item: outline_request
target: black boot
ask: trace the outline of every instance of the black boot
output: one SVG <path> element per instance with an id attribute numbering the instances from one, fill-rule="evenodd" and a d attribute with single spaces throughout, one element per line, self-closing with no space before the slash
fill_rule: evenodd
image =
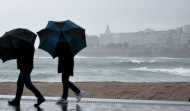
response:
<path id="1" fill-rule="evenodd" d="M 20 101 L 16 99 L 11 100 L 13 101 L 8 101 L 9 104 L 15 106 L 20 106 Z"/>
<path id="2" fill-rule="evenodd" d="M 37 102 L 37 104 L 34 104 L 34 107 L 38 107 L 39 105 L 45 101 L 45 99 L 43 97 L 42 99 L 38 99 Z"/>

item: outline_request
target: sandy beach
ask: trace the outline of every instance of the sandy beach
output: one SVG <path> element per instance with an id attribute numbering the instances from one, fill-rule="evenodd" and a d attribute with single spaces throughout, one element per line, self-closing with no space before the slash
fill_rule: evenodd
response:
<path id="1" fill-rule="evenodd" d="M 85 91 L 85 93 L 84 97 L 89 98 L 100 98 L 121 99 L 129 99 L 148 100 L 162 100 L 183 101 L 187 101 L 190 96 L 190 82 L 167 82 L 161 83 L 163 82 L 149 83 L 133 83 L 113 82 L 76 82 L 73 84 L 77 85 L 80 89 Z M 62 94 L 62 83 L 60 82 L 33 82 L 34 84 L 40 91 L 44 96 L 51 96 L 60 97 Z M 0 94 L 3 95 L 15 95 L 16 89 L 16 83 L 14 82 L 0 82 Z M 33 96 L 33 93 L 26 88 L 24 88 L 24 92 L 23 95 Z M 75 97 L 75 95 L 70 89 L 69 93 L 69 97 Z"/>

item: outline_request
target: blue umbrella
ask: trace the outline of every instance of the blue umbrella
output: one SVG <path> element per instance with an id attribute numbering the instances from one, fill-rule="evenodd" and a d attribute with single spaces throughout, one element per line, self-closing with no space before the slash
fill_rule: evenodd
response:
<path id="1" fill-rule="evenodd" d="M 76 24 L 69 20 L 65 21 L 59 22 L 52 21 L 49 21 L 48 24 L 45 29 L 43 29 L 38 32 L 37 33 L 40 38 L 40 43 L 39 48 L 48 52 L 53 58 L 57 57 L 57 55 L 55 53 L 58 48 L 58 42 L 59 44 L 63 44 L 67 43 L 69 46 L 73 57 L 81 50 L 87 46 L 86 44 L 85 29 L 84 29 Z M 58 50 L 63 53 L 64 53 L 65 50 L 64 49 Z"/>

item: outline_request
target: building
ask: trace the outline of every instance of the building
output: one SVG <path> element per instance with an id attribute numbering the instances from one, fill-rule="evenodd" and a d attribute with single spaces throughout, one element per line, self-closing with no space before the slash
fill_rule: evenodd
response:
<path id="1" fill-rule="evenodd" d="M 186 45 L 186 46 L 190 45 L 190 25 L 186 25 L 183 27 L 178 28 L 176 29 L 172 29 L 164 31 L 155 31 L 152 29 L 148 28 L 143 31 L 136 32 L 132 33 L 111 33 L 109 26 L 107 25 L 105 32 L 106 33 L 100 34 L 100 37 L 99 42 L 100 47 L 119 46 L 121 46 L 121 47 L 125 44 L 127 44 L 132 47 L 143 47 L 141 46 L 148 47 L 177 47 L 181 45 Z"/>
<path id="2" fill-rule="evenodd" d="M 190 25 L 185 25 L 183 28 L 183 33 L 181 35 L 181 44 L 184 45 L 190 45 Z"/>
<path id="3" fill-rule="evenodd" d="M 87 35 L 86 34 L 87 47 L 95 47 L 95 48 L 100 46 L 100 45 L 99 42 L 100 44 L 99 37 L 95 35 L 90 36 L 88 35 Z"/>

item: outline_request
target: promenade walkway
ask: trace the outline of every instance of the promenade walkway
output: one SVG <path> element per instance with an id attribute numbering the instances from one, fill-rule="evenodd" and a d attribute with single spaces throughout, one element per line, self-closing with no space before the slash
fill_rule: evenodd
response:
<path id="1" fill-rule="evenodd" d="M 56 101 L 59 97 L 45 97 L 46 101 L 39 107 L 34 107 L 34 105 L 36 102 L 37 101 L 35 97 L 31 96 L 23 96 L 22 98 L 20 107 L 15 107 L 8 104 L 7 102 L 13 98 L 15 96 L 11 95 L 0 95 L 0 111 L 190 111 L 190 104 L 189 102 L 171 101 L 162 101 L 142 100 L 134 100 L 114 99 L 104 99 L 86 98 L 82 98 L 82 100 L 80 103 L 76 103 L 75 100 L 77 98 L 68 98 L 69 102 L 67 105 L 61 104 L 57 104 Z"/>

